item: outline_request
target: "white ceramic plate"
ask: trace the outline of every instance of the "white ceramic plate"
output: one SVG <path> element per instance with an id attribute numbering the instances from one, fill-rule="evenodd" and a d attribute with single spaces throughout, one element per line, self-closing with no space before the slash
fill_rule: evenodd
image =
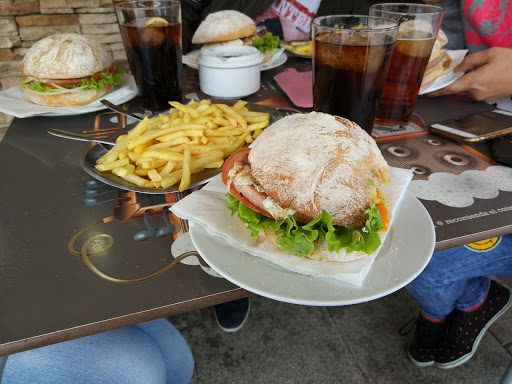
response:
<path id="1" fill-rule="evenodd" d="M 287 61 L 287 56 L 282 49 L 275 49 L 275 54 L 279 56 L 269 64 L 266 63 L 261 65 L 261 70 L 263 71 L 271 69 L 278 67 L 283 64 Z M 201 52 L 200 50 L 196 50 L 191 52 L 183 56 L 183 63 L 192 68 L 198 69 L 198 58 Z"/>
<path id="2" fill-rule="evenodd" d="M 10 87 L 7 91 L 0 92 L 0 111 L 19 118 L 24 118 L 34 116 L 64 116 L 79 115 L 102 110 L 108 108 L 97 100 L 87 105 L 75 106 L 45 106 L 39 105 L 26 101 L 23 95 L 23 91 L 20 86 Z M 132 75 L 126 74 L 122 77 L 120 84 L 115 87 L 113 91 L 103 96 L 103 98 L 117 105 L 128 101 L 137 96 L 138 92 L 136 84 Z"/>
<path id="3" fill-rule="evenodd" d="M 202 226 L 194 222 L 190 222 L 190 235 L 197 250 L 210 266 L 229 281 L 256 294 L 276 300 L 296 304 L 322 306 L 334 306 L 355 304 L 379 298 L 394 292 L 403 287 L 411 281 L 422 271 L 429 261 L 433 252 L 435 243 L 435 233 L 431 218 L 422 204 L 408 192 L 404 196 L 387 240 L 372 266 L 362 286 L 356 286 L 333 279 L 315 277 L 291 272 L 265 260 L 242 251 L 232 246 L 221 238 L 212 235 L 204 230 Z"/>

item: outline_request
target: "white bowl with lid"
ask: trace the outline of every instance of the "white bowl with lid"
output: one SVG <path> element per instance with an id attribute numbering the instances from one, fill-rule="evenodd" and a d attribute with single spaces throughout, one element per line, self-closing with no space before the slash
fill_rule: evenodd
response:
<path id="1" fill-rule="evenodd" d="M 258 91 L 260 87 L 261 75 L 260 65 L 264 58 L 264 56 L 257 48 L 249 46 L 220 46 L 210 49 L 204 49 L 201 53 L 198 59 L 200 88 L 203 92 L 211 96 L 229 98 L 237 98 L 250 95 Z"/>

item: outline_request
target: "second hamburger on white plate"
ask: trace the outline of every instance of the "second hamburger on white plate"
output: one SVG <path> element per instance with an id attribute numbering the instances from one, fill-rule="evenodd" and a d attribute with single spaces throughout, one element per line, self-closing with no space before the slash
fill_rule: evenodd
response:
<path id="1" fill-rule="evenodd" d="M 119 84 L 124 71 L 113 62 L 108 52 L 98 43 L 79 34 L 65 33 L 52 35 L 37 42 L 26 53 L 22 63 L 22 72 L 25 77 L 21 85 L 26 100 L 39 105 L 50 106 L 71 106 L 88 104 L 100 98 L 113 90 L 115 85 Z"/>

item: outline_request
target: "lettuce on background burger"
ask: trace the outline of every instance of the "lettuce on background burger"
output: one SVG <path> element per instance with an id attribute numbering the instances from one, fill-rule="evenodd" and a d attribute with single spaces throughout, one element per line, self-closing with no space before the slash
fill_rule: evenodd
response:
<path id="1" fill-rule="evenodd" d="M 37 42 L 26 53 L 22 63 L 22 72 L 25 76 L 21 84 L 26 100 L 41 105 L 55 106 L 78 105 L 88 104 L 95 100 L 112 91 L 115 85 L 119 84 L 124 71 L 111 61 L 110 56 L 100 44 L 79 34 L 66 33 L 52 35 Z"/>
<path id="2" fill-rule="evenodd" d="M 222 172 L 222 180 L 228 187 L 227 206 L 247 227 L 253 237 L 261 236 L 276 243 L 284 251 L 298 256 L 330 261 L 350 261 L 372 254 L 380 245 L 380 237 L 378 233 L 387 223 L 385 200 L 378 188 L 390 182 L 389 168 L 373 138 L 356 124 L 346 119 L 322 113 L 313 112 L 308 114 L 297 114 L 285 117 L 266 129 L 259 137 L 252 149 L 246 148 L 239 150 L 226 160 Z"/>

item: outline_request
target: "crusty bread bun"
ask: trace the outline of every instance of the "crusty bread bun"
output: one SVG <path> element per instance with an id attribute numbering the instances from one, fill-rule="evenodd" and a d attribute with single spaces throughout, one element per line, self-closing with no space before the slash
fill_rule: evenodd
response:
<path id="1" fill-rule="evenodd" d="M 447 52 L 443 50 L 440 55 L 438 55 L 435 61 L 428 65 L 425 71 L 421 86 L 425 88 L 429 86 L 436 80 L 445 73 L 445 72 L 450 66 L 452 62 L 452 58 L 450 56 Z"/>
<path id="2" fill-rule="evenodd" d="M 363 227 L 366 220 L 365 212 L 370 206 L 371 197 L 376 195 L 376 188 L 390 182 L 389 168 L 373 138 L 355 123 L 343 118 L 316 112 L 305 114 L 296 114 L 284 117 L 269 127 L 261 134 L 248 155 L 253 177 L 262 185 L 268 195 L 285 207 L 289 207 L 301 214 L 310 218 L 316 218 L 324 208 L 332 217 L 334 225 L 340 225 L 350 228 Z"/>
<path id="3" fill-rule="evenodd" d="M 112 61 L 109 55 L 100 44 L 81 35 L 77 34 L 66 33 L 64 34 L 57 34 L 44 38 L 33 45 L 27 52 L 24 57 L 22 64 L 22 73 L 26 76 L 31 76 L 43 79 L 59 79 L 82 78 L 108 69 Z"/>
<path id="4" fill-rule="evenodd" d="M 427 88 L 438 78 L 443 75 L 445 71 L 452 63 L 452 59 L 445 49 L 443 47 L 447 44 L 448 40 L 446 36 L 442 30 L 439 30 L 438 34 L 431 53 L 423 78 L 421 86 L 423 89 Z"/>
<path id="5" fill-rule="evenodd" d="M 379 231 L 385 227 L 388 219 L 384 197 L 378 188 L 391 181 L 388 167 L 374 139 L 356 124 L 346 119 L 322 113 L 312 112 L 308 114 L 296 114 L 284 117 L 265 129 L 252 148 L 243 148 L 235 152 L 225 161 L 222 171 L 222 179 L 229 191 L 227 206 L 233 214 L 238 210 L 238 217 L 251 232 L 251 236 L 271 241 L 283 251 L 301 257 L 307 257 L 323 261 L 347 262 L 372 255 L 380 245 Z"/>
<path id="6" fill-rule="evenodd" d="M 233 10 L 224 10 L 209 14 L 201 23 L 195 32 L 192 38 L 192 44 L 202 44 L 218 42 L 223 42 L 236 39 L 239 39 L 253 35 L 257 33 L 256 25 L 252 19 L 243 13 Z"/>
<path id="7" fill-rule="evenodd" d="M 37 42 L 26 53 L 22 63 L 22 73 L 26 76 L 22 83 L 22 88 L 26 100 L 39 105 L 51 106 L 82 105 L 88 104 L 100 98 L 114 89 L 114 85 L 118 84 L 123 72 L 113 63 L 109 54 L 100 44 L 79 34 L 65 33 L 48 36 Z"/>
<path id="8" fill-rule="evenodd" d="M 105 85 L 100 90 L 90 89 L 84 91 L 72 93 L 52 94 L 46 94 L 32 91 L 28 89 L 23 89 L 25 99 L 38 105 L 55 106 L 65 106 L 86 105 L 100 98 L 104 95 L 112 91 L 114 87 L 111 85 Z"/>
<path id="9" fill-rule="evenodd" d="M 448 40 L 444 32 L 440 29 L 436 37 L 430 58 L 429 57 L 429 62 L 436 62 L 437 59 L 442 56 L 443 52 L 443 48 L 448 42 Z"/>

